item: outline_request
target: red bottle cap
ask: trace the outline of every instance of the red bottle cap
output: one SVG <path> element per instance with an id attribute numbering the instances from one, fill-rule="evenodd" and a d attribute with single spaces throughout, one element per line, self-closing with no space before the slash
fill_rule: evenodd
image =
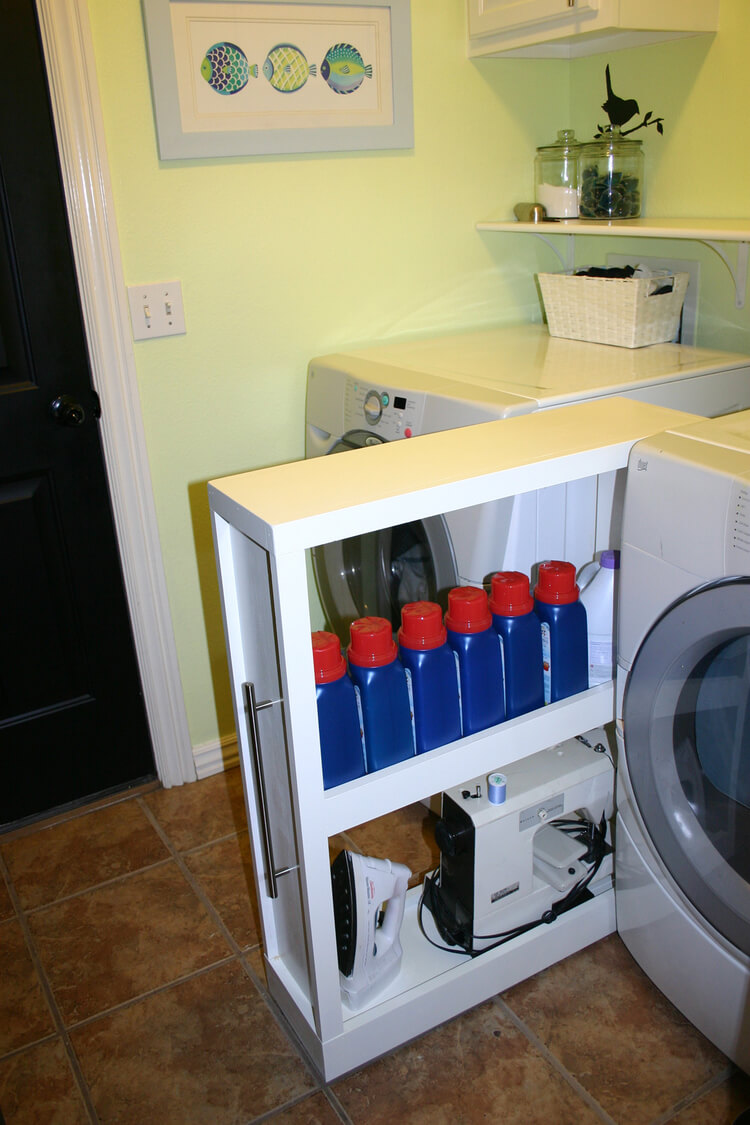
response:
<path id="1" fill-rule="evenodd" d="M 391 623 L 387 619 L 374 616 L 368 616 L 356 620 L 350 624 L 351 642 L 347 650 L 350 662 L 361 667 L 379 667 L 392 662 L 397 656 L 397 647 L 392 635 Z"/>
<path id="2" fill-rule="evenodd" d="M 402 623 L 398 635 L 399 644 L 407 649 L 427 650 L 436 648 L 445 643 L 447 635 L 442 616 L 442 610 L 438 604 L 426 601 L 420 601 L 402 606 L 401 617 Z"/>
<path id="3" fill-rule="evenodd" d="M 322 684 L 334 681 L 342 677 L 346 672 L 346 662 L 342 653 L 339 638 L 334 634 L 324 631 L 317 631 L 312 633 L 312 640 L 314 667 L 316 684 Z"/>
<path id="4" fill-rule="evenodd" d="M 491 626 L 492 622 L 486 592 L 481 588 L 466 586 L 455 588 L 450 591 L 448 597 L 448 610 L 445 620 L 446 627 L 454 632 L 471 634 L 481 632 Z"/>
<path id="5" fill-rule="evenodd" d="M 524 615 L 533 610 L 533 600 L 530 593 L 529 580 L 525 574 L 515 571 L 495 573 L 492 578 L 491 595 L 489 605 L 492 613 L 502 616 L 517 616 Z"/>
<path id="6" fill-rule="evenodd" d="M 578 600 L 579 590 L 575 580 L 575 568 L 572 563 L 556 560 L 540 563 L 538 574 L 538 580 L 534 593 L 534 598 L 544 603 L 555 604 L 568 604 Z"/>

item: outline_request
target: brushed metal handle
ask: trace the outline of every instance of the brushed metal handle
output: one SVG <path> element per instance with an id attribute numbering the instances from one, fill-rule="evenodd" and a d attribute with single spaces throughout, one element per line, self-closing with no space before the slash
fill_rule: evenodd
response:
<path id="1" fill-rule="evenodd" d="M 271 898 L 278 898 L 278 877 L 298 869 L 297 865 L 277 869 L 274 857 L 266 786 L 262 760 L 260 732 L 258 722 L 258 711 L 274 706 L 274 700 L 256 701 L 255 688 L 253 682 L 245 682 L 242 686 L 249 723 L 248 727 L 252 749 L 253 763 L 260 814 L 263 845 Z"/>

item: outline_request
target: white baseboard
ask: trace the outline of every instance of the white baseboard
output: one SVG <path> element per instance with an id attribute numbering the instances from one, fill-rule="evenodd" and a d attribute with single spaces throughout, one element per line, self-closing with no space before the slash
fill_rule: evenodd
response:
<path id="1" fill-rule="evenodd" d="M 230 735 L 193 747 L 193 756 L 198 780 L 234 767 L 239 764 L 238 746 L 235 735 Z"/>

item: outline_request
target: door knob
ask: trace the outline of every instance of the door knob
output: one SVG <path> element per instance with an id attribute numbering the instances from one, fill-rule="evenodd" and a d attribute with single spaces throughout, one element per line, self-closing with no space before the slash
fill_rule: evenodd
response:
<path id="1" fill-rule="evenodd" d="M 73 427 L 82 425 L 86 416 L 83 406 L 70 395 L 64 394 L 56 398 L 50 405 L 50 413 L 59 425 Z"/>

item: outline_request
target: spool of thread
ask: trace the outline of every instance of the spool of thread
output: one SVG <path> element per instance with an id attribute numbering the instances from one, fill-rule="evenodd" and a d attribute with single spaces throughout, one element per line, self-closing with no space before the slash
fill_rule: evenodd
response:
<path id="1" fill-rule="evenodd" d="M 490 802 L 495 805 L 500 805 L 505 802 L 507 793 L 507 780 L 504 774 L 500 773 L 493 773 L 488 776 L 488 798 Z"/>

